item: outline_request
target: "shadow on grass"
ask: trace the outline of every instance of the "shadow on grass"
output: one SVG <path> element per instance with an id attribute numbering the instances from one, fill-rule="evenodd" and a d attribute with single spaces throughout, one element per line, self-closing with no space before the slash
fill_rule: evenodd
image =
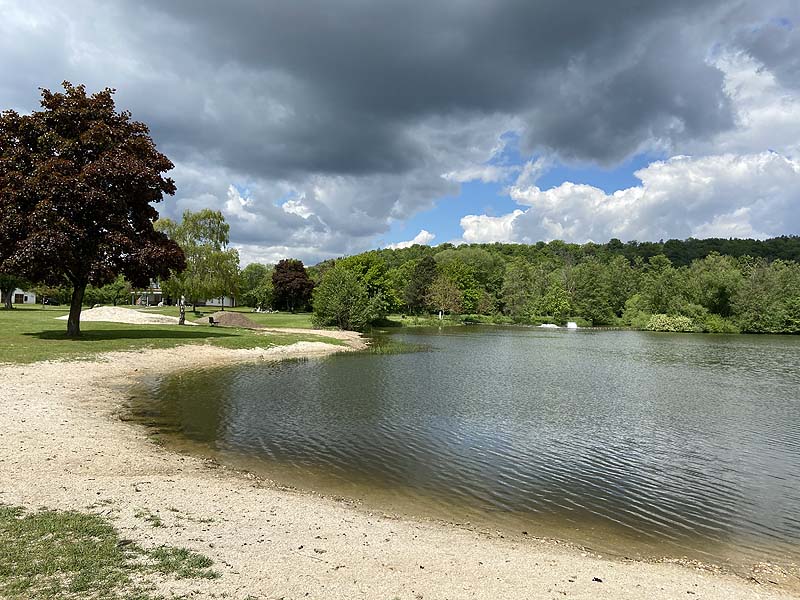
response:
<path id="1" fill-rule="evenodd" d="M 22 335 L 45 340 L 56 340 L 86 342 L 101 341 L 151 339 L 174 340 L 196 340 L 214 338 L 236 337 L 236 334 L 205 330 L 201 331 L 190 329 L 106 329 L 92 329 L 82 331 L 80 337 L 76 338 L 67 337 L 66 332 L 52 330 L 37 332 L 27 332 Z"/>

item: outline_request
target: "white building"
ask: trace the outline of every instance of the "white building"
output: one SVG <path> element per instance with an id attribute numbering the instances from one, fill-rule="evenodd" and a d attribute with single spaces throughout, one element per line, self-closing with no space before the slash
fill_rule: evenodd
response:
<path id="1" fill-rule="evenodd" d="M 146 306 L 155 306 L 163 301 L 166 302 L 169 300 L 175 304 L 176 298 L 168 299 L 157 284 L 153 284 L 147 289 L 135 291 L 131 291 L 131 304 Z M 196 306 L 205 306 L 230 308 L 236 306 L 235 298 L 227 296 L 223 296 L 196 302 Z"/>
<path id="2" fill-rule="evenodd" d="M 236 306 L 235 299 L 227 296 L 226 296 L 205 300 L 205 306 L 234 307 Z"/>
<path id="3" fill-rule="evenodd" d="M 12 299 L 13 304 L 36 304 L 36 294 L 33 292 L 27 291 L 17 288 L 12 293 L 13 301 Z M 5 299 L 0 291 L 0 303 L 4 303 Z"/>

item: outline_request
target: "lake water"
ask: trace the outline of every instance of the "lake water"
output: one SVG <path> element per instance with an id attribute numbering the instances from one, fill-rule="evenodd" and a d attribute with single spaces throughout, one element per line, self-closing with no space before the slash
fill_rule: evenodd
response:
<path id="1" fill-rule="evenodd" d="M 168 442 L 298 487 L 355 498 L 383 510 L 437 517 L 519 535 L 560 537 L 604 552 L 637 557 L 683 556 L 732 566 L 767 561 L 787 565 L 800 560 L 800 338 L 771 336 L 715 336 L 614 331 L 550 331 L 526 328 L 463 327 L 395 334 L 391 338 L 429 346 L 430 351 L 380 355 L 357 354 L 271 364 L 250 364 L 180 374 L 150 383 L 132 402 L 132 412 L 167 435 Z"/>

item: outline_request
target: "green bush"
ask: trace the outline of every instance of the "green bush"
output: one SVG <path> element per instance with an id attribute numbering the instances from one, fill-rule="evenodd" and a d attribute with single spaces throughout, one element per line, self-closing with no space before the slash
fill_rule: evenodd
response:
<path id="1" fill-rule="evenodd" d="M 715 314 L 709 314 L 703 322 L 702 325 L 702 331 L 709 333 L 740 333 L 740 330 L 734 322 L 719 315 Z"/>
<path id="2" fill-rule="evenodd" d="M 378 322 L 386 316 L 382 298 L 370 298 L 365 287 L 361 282 L 356 274 L 342 266 L 336 265 L 327 271 L 313 293 L 313 310 L 312 323 L 316 326 L 335 326 L 342 329 L 365 330 L 371 323 Z"/>
<path id="3" fill-rule="evenodd" d="M 637 329 L 646 329 L 653 315 L 645 309 L 645 303 L 639 294 L 633 294 L 625 303 L 625 308 L 622 317 L 622 323 L 627 326 Z"/>
<path id="4" fill-rule="evenodd" d="M 695 332 L 693 321 L 688 317 L 679 315 L 656 314 L 651 316 L 645 328 L 647 331 L 668 332 Z"/>
<path id="5" fill-rule="evenodd" d="M 493 322 L 491 315 L 471 314 L 464 314 L 459 316 L 460 321 L 466 324 L 489 324 Z"/>

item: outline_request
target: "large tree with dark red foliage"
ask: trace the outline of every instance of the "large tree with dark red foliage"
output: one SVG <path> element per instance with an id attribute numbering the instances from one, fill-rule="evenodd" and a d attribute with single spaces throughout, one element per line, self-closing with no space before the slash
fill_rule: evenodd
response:
<path id="1" fill-rule="evenodd" d="M 281 309 L 286 309 L 292 312 L 308 307 L 315 284 L 309 278 L 302 261 L 294 259 L 286 259 L 278 262 L 273 271 L 272 277 L 274 292 L 274 305 Z"/>
<path id="2" fill-rule="evenodd" d="M 73 288 L 67 331 L 68 336 L 80 336 L 80 313 L 85 290 L 89 283 L 99 286 L 108 283 L 121 273 L 135 286 L 147 285 L 151 277 L 167 277 L 170 269 L 179 270 L 185 267 L 184 255 L 177 244 L 152 227 L 159 214 L 151 204 L 176 191 L 174 181 L 161 175 L 174 167 L 171 161 L 157 150 L 146 125 L 132 120 L 129 112 L 116 112 L 111 88 L 88 96 L 84 87 L 64 82 L 64 93 L 42 90 L 41 110 L 24 116 L 10 110 L 0 113 L 0 271 L 22 275 L 37 281 L 58 283 L 68 279 Z"/>

